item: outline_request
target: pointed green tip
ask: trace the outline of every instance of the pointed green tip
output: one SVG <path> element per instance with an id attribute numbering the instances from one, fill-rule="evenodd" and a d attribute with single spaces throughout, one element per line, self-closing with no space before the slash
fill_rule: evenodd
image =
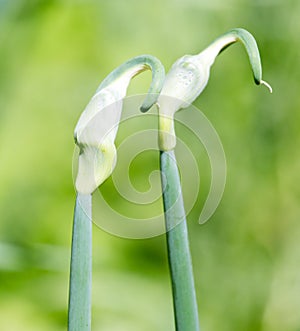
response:
<path id="1" fill-rule="evenodd" d="M 151 107 L 142 105 L 140 108 L 140 110 L 142 113 L 146 113 L 150 108 Z"/>
<path id="2" fill-rule="evenodd" d="M 151 109 L 153 105 L 157 102 L 157 97 L 158 99 L 159 94 L 153 95 L 155 94 L 148 94 L 146 98 L 140 108 L 140 111 L 143 113 L 145 113 Z"/>
<path id="3" fill-rule="evenodd" d="M 160 95 L 159 93 L 153 93 L 151 94 L 147 94 L 146 98 L 145 99 L 140 107 L 140 111 L 143 113 L 145 113 L 149 111 L 152 107 L 156 107 L 159 109 L 158 99 Z"/>

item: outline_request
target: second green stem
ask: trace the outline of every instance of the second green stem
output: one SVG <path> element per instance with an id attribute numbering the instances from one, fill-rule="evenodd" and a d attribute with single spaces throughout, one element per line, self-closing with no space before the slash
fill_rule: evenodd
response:
<path id="1" fill-rule="evenodd" d="M 189 246 L 186 220 L 179 175 L 174 152 L 170 151 L 168 152 L 161 152 L 160 156 L 164 206 L 165 216 L 168 256 L 172 284 L 176 331 L 199 331 L 198 311 L 195 290 L 190 250 Z"/>

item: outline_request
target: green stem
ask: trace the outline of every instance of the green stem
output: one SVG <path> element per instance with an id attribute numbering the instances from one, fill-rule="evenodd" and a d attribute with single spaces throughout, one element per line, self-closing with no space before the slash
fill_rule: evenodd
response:
<path id="1" fill-rule="evenodd" d="M 165 216 L 166 227 L 167 233 L 166 233 L 169 263 L 172 285 L 176 330 L 179 331 L 199 331 L 198 313 L 190 251 L 189 247 L 187 227 L 182 195 L 179 175 L 174 152 L 170 151 L 168 152 L 161 152 L 160 156 L 163 192 L 163 197 Z"/>
<path id="2" fill-rule="evenodd" d="M 92 263 L 92 227 L 91 214 L 92 196 L 89 194 L 86 195 L 78 193 L 76 198 L 76 202 L 74 214 L 74 218 L 72 244 L 70 275 L 69 302 L 68 327 L 68 331 L 90 331 L 91 327 L 91 297 Z"/>

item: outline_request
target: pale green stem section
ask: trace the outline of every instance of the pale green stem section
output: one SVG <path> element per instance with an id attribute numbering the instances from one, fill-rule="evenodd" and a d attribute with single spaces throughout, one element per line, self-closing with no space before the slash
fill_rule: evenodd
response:
<path id="1" fill-rule="evenodd" d="M 173 150 L 168 152 L 161 152 L 160 158 L 163 193 L 163 199 L 164 205 L 168 254 L 169 264 L 172 284 L 176 331 L 199 331 L 198 311 L 195 290 L 191 257 L 188 238 L 187 226 L 183 202 L 179 175 L 174 152 Z"/>
<path id="2" fill-rule="evenodd" d="M 70 331 L 91 331 L 91 292 L 92 270 L 92 223 L 91 219 L 92 209 L 92 196 L 89 194 L 86 195 L 78 193 L 76 198 L 76 202 L 74 214 L 72 245 L 70 275 L 68 329 Z"/>

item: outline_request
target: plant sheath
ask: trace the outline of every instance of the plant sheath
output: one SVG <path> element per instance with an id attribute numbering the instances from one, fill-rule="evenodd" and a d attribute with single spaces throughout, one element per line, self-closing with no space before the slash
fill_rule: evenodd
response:
<path id="1" fill-rule="evenodd" d="M 182 195 L 180 180 L 174 151 L 160 152 L 160 162 L 162 182 L 164 210 L 165 214 L 166 234 L 169 264 L 172 286 L 176 331 L 199 331 L 198 311 L 195 290 L 190 250 L 189 245 L 186 219 Z"/>
<path id="2" fill-rule="evenodd" d="M 77 193 L 74 215 L 74 219 L 72 241 L 71 261 L 70 272 L 69 303 L 68 320 L 68 331 L 90 331 L 91 327 L 91 292 L 92 270 L 92 228 L 91 213 L 92 198 L 91 194 L 83 194 Z"/>

